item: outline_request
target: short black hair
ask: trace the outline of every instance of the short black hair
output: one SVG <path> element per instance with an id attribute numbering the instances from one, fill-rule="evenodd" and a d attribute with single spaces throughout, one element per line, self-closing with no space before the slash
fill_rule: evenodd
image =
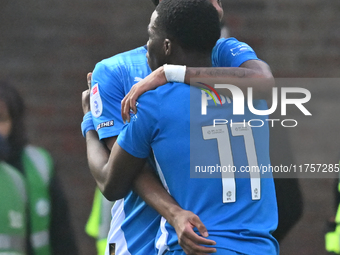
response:
<path id="1" fill-rule="evenodd" d="M 159 4 L 159 0 L 151 0 L 154 5 L 157 6 Z"/>
<path id="2" fill-rule="evenodd" d="M 156 9 L 158 16 L 155 22 L 155 26 L 165 33 L 168 38 L 177 41 L 182 48 L 186 50 L 204 53 L 210 52 L 216 43 L 220 36 L 220 23 L 217 11 L 209 0 L 162 0 Z"/>

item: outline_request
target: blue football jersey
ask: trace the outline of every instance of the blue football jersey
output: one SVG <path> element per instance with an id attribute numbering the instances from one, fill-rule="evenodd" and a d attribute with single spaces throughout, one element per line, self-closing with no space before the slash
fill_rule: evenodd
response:
<path id="1" fill-rule="evenodd" d="M 276 228 L 278 221 L 275 190 L 271 174 L 258 172 L 251 173 L 248 166 L 270 166 L 269 153 L 269 132 L 266 120 L 267 116 L 258 116 L 253 114 L 245 107 L 244 115 L 233 116 L 232 100 L 226 100 L 224 104 L 215 106 L 213 102 L 209 102 L 207 115 L 201 115 L 201 90 L 182 84 L 168 84 L 153 91 L 149 91 L 139 98 L 138 110 L 120 134 L 117 141 L 122 148 L 136 157 L 147 157 L 152 149 L 158 167 L 159 175 L 171 194 L 183 209 L 189 210 L 198 215 L 207 228 L 210 238 L 216 241 L 216 247 L 228 249 L 247 254 L 278 254 L 278 244 L 271 234 Z M 166 222 L 161 225 L 162 234 L 157 245 L 159 249 L 180 250 L 175 229 Z M 253 102 L 255 109 L 267 110 L 266 102 L 262 100 L 258 100 Z M 213 126 L 213 119 L 222 119 L 227 120 L 228 124 Z M 253 128 L 247 123 L 253 119 L 264 124 Z M 231 166 L 237 171 L 226 173 L 217 169 Z M 213 175 L 205 170 L 214 168 Z"/>
<path id="2" fill-rule="evenodd" d="M 100 139 L 117 136 L 120 132 L 124 124 L 121 117 L 121 101 L 130 90 L 133 85 L 147 76 L 151 71 L 147 63 L 146 55 L 147 51 L 145 47 L 138 48 L 104 60 L 98 63 L 93 71 L 92 80 L 92 85 L 90 98 L 92 115 L 94 124 L 99 135 Z M 155 237 L 160 223 L 160 216 L 155 210 L 150 207 L 138 196 L 131 191 L 125 198 L 115 203 L 112 209 L 112 217 L 110 230 L 108 236 L 108 241 L 106 254 L 110 254 L 110 249 L 114 249 L 116 255 L 123 255 L 156 254 L 154 243 Z"/>
<path id="3" fill-rule="evenodd" d="M 124 124 L 121 115 L 121 101 L 130 90 L 133 85 L 144 78 L 151 73 L 146 57 L 147 52 L 146 47 L 140 47 L 133 50 L 119 54 L 107 59 L 103 60 L 96 65 L 92 77 L 92 84 L 90 100 L 93 120 L 100 139 L 117 136 L 121 130 Z"/>
<path id="4" fill-rule="evenodd" d="M 97 64 L 93 72 L 92 79 L 91 97 L 90 98 L 93 121 L 100 139 L 116 136 L 120 133 L 124 124 L 121 118 L 121 101 L 130 90 L 133 85 L 147 76 L 151 71 L 147 63 L 146 55 L 147 51 L 145 47 L 140 47 L 133 50 L 105 59 Z M 108 238 L 107 255 L 109 250 L 109 244 L 114 243 L 111 247 L 115 247 L 116 255 L 128 254 L 152 254 L 156 253 L 153 244 L 159 225 L 160 216 L 135 194 L 131 193 L 125 198 L 116 203 L 112 209 L 112 217 L 111 226 Z M 220 39 L 217 43 L 213 51 L 212 58 L 213 65 L 224 67 L 238 66 L 248 60 L 258 59 L 255 53 L 250 47 L 234 38 Z"/>
<path id="5" fill-rule="evenodd" d="M 247 44 L 243 42 L 239 42 L 236 38 L 230 37 L 232 38 L 222 38 L 218 40 L 214 48 L 212 54 L 212 65 L 216 67 L 239 67 L 245 62 L 249 60 L 258 60 L 257 56 L 253 49 Z"/>

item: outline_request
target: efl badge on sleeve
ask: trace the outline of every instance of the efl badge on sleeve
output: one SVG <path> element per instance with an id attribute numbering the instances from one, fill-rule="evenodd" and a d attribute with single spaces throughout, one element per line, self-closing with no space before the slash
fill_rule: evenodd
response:
<path id="1" fill-rule="evenodd" d="M 91 110 L 92 116 L 97 118 L 101 115 L 103 110 L 103 106 L 102 101 L 100 95 L 98 83 L 97 83 L 92 87 L 90 97 Z"/>

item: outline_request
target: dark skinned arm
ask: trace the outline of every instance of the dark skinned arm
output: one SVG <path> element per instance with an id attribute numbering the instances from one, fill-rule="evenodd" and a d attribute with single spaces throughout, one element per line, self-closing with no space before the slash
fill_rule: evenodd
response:
<path id="1" fill-rule="evenodd" d="M 196 84 L 190 84 L 191 79 L 209 79 L 209 85 L 214 86 L 214 84 L 231 84 L 235 85 L 241 89 L 244 95 L 247 95 L 247 90 L 249 87 L 253 88 L 253 99 L 267 99 L 270 97 L 274 84 L 274 80 L 269 66 L 264 62 L 260 60 L 248 60 L 239 67 L 186 67 L 185 83 L 199 87 L 206 88 L 202 85 Z M 121 113 L 123 120 L 129 121 L 130 118 L 129 112 L 131 108 L 136 114 L 136 102 L 139 96 L 145 92 L 151 90 L 168 83 L 164 73 L 164 67 L 161 66 L 144 79 L 134 85 L 122 101 Z M 227 89 L 216 89 L 219 94 L 230 97 L 232 93 Z"/>
<path id="2" fill-rule="evenodd" d="M 201 237 L 194 232 L 192 228 L 196 227 L 203 237 L 207 237 L 208 233 L 204 225 L 200 220 L 198 216 L 189 211 L 183 210 L 164 188 L 159 179 L 149 165 L 145 163 L 145 159 L 136 158 L 124 151 L 116 142 L 117 137 L 113 137 L 104 139 L 104 143 L 100 141 L 97 132 L 93 130 L 86 133 L 86 141 L 88 161 L 91 172 L 99 188 L 105 197 L 109 200 L 116 200 L 121 198 L 128 194 L 131 189 L 135 190 L 137 194 L 162 215 L 175 229 L 179 239 L 179 243 L 187 254 L 201 254 L 214 253 L 216 249 L 202 246 L 199 244 L 210 245 L 215 245 L 215 242 Z M 82 104 L 84 113 L 86 113 L 90 110 L 89 101 L 89 90 L 83 92 Z M 88 84 L 91 79 L 91 75 L 88 75 Z"/>
<path id="3" fill-rule="evenodd" d="M 201 254 L 214 253 L 217 249 L 201 246 L 202 245 L 216 245 L 214 241 L 203 238 L 208 236 L 208 232 L 198 216 L 189 211 L 183 210 L 164 188 L 156 175 L 148 164 L 145 164 L 145 159 L 136 158 L 128 153 L 119 146 L 118 143 L 114 143 L 109 158 L 107 154 L 108 150 L 103 143 L 99 141 L 96 131 L 88 131 L 86 136 L 88 159 L 90 170 L 95 179 L 100 190 L 107 199 L 112 201 L 120 199 L 127 195 L 131 188 L 147 203 L 160 213 L 175 229 L 178 236 L 179 242 L 186 254 Z M 192 230 L 196 227 L 203 237 L 201 237 Z M 107 140 L 112 143 L 116 138 Z"/>

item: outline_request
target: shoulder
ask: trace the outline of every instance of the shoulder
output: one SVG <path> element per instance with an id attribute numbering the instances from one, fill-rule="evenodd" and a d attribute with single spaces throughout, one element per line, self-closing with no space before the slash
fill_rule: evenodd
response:
<path id="1" fill-rule="evenodd" d="M 43 157 L 47 159 L 48 160 L 52 160 L 52 158 L 49 152 L 45 149 L 41 147 L 33 145 L 29 144 L 31 145 L 27 145 L 24 150 L 25 150 L 26 153 L 30 155 L 29 156 L 33 158 L 36 157 Z"/>
<path id="2" fill-rule="evenodd" d="M 39 173 L 43 179 L 48 184 L 53 174 L 53 161 L 51 156 L 49 152 L 46 150 L 40 147 L 32 145 L 27 145 L 24 150 L 24 157 L 30 161 L 31 161 L 35 168 Z"/>
<path id="3" fill-rule="evenodd" d="M 1 161 L 0 164 L 0 169 L 3 171 L 12 178 L 14 182 L 20 182 L 24 180 L 24 177 L 21 172 L 14 167 L 10 165 L 5 162 Z"/>
<path id="4" fill-rule="evenodd" d="M 129 91 L 132 85 L 136 82 L 148 75 L 151 71 L 148 65 L 146 55 L 147 51 L 145 47 L 143 46 L 127 52 L 121 53 L 109 58 L 103 60 L 97 63 L 93 71 L 92 78 L 92 85 L 93 87 L 96 83 L 100 84 L 100 88 L 104 94 L 112 94 L 112 91 L 119 91 L 124 94 L 125 92 Z"/>
<path id="5" fill-rule="evenodd" d="M 226 38 L 220 38 L 216 43 L 216 45 L 225 44 L 229 45 L 246 44 L 245 42 L 240 41 L 234 37 L 230 37 Z"/>
<path id="6" fill-rule="evenodd" d="M 244 47 L 244 49 L 252 48 L 249 45 L 244 42 L 242 42 L 233 37 L 229 37 L 231 38 L 222 38 L 218 40 L 214 48 L 214 50 L 218 50 L 222 48 L 228 48 L 231 52 L 231 53 L 239 48 Z"/>
<path id="7" fill-rule="evenodd" d="M 145 97 L 149 97 L 156 96 L 162 99 L 166 99 L 182 95 L 183 94 L 189 93 L 190 89 L 189 90 L 190 86 L 184 83 L 171 82 L 161 86 L 160 86 L 154 90 L 147 91 L 147 92 L 143 94 Z"/>
<path id="8" fill-rule="evenodd" d="M 223 45 L 231 45 L 236 43 L 239 42 L 236 38 L 231 37 L 229 38 L 221 38 L 217 41 L 215 46 L 214 49 L 214 50 L 217 49 Z"/>
<path id="9" fill-rule="evenodd" d="M 143 46 L 132 50 L 121 53 L 118 54 L 109 58 L 104 59 L 98 63 L 96 65 L 95 69 L 113 71 L 118 68 L 127 68 L 133 65 L 145 64 L 147 60 L 146 59 L 146 55 L 147 51 L 145 47 Z"/>
<path id="10" fill-rule="evenodd" d="M 19 191 L 22 196 L 23 200 L 26 200 L 26 194 L 25 179 L 23 174 L 18 170 L 12 166 L 4 162 L 0 162 L 0 170 L 3 171 L 4 174 L 8 176 L 6 179 L 9 178 L 14 184 Z"/>
<path id="11" fill-rule="evenodd" d="M 176 108 L 184 107 L 183 105 L 190 102 L 190 88 L 187 84 L 181 83 L 170 83 L 163 85 L 154 90 L 149 91 L 142 95 L 138 100 L 138 108 L 148 109 L 149 112 L 156 114 L 156 113 L 160 114 L 165 115 L 172 113 Z M 144 113 L 147 115 L 148 113 Z"/>
<path id="12" fill-rule="evenodd" d="M 239 67 L 243 63 L 248 60 L 258 60 L 257 56 L 253 49 L 247 44 L 239 41 L 235 38 L 231 37 L 232 38 L 222 38 L 218 40 L 213 50 L 212 55 L 212 61 L 214 66 L 227 67 Z"/>
<path id="13" fill-rule="evenodd" d="M 156 89 L 145 92 L 138 100 L 139 103 L 147 104 L 151 104 L 151 103 L 156 101 L 161 102 L 161 104 L 165 103 L 168 99 L 173 97 L 179 92 L 178 88 L 180 87 L 176 85 L 180 84 L 178 83 L 173 83 L 171 82 L 157 88 Z"/>

